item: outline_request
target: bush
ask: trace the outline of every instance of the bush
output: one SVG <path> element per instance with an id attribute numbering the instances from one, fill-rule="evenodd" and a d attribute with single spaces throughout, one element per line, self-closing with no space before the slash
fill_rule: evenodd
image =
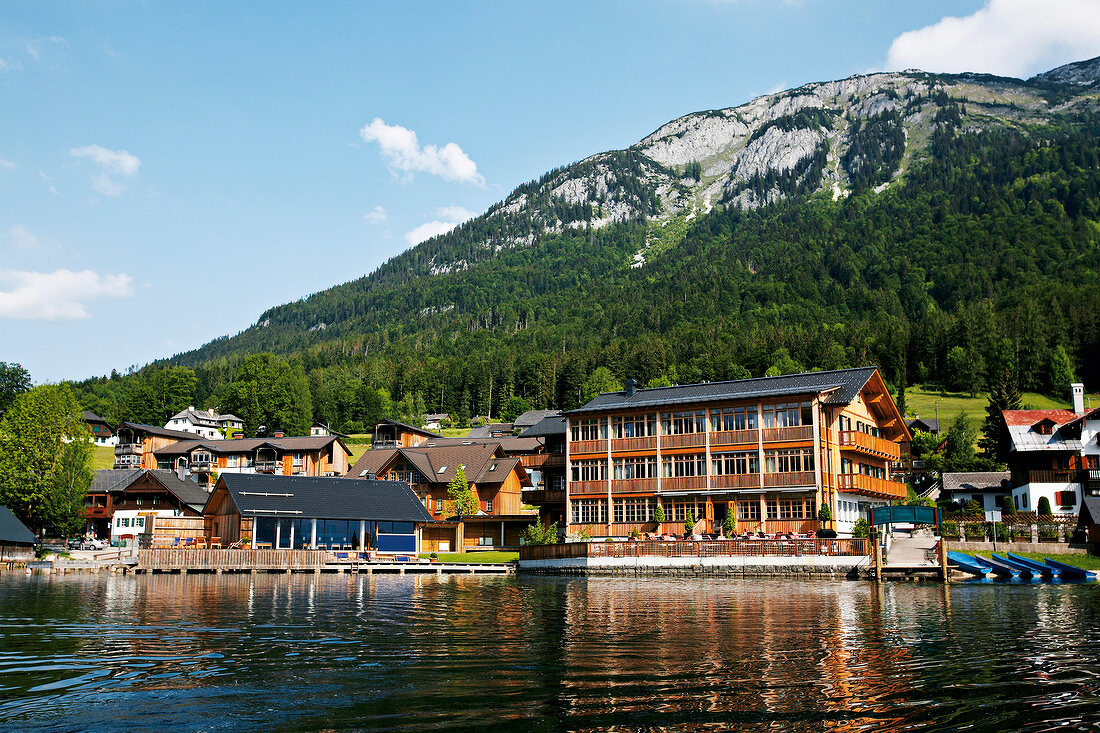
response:
<path id="1" fill-rule="evenodd" d="M 692 511 L 688 511 L 684 524 L 686 534 L 691 534 L 694 528 L 696 522 Z"/>
<path id="2" fill-rule="evenodd" d="M 556 522 L 544 526 L 540 520 L 536 523 L 525 528 L 522 536 L 524 545 L 541 545 L 556 544 L 558 536 L 558 530 Z"/>
<path id="3" fill-rule="evenodd" d="M 957 523 L 953 521 L 944 521 L 941 525 L 941 536 L 958 537 L 959 535 L 959 527 Z"/>
<path id="4" fill-rule="evenodd" d="M 1050 501 L 1045 495 L 1039 498 L 1037 506 L 1037 512 L 1039 516 L 1051 516 L 1052 514 Z"/>
<path id="5" fill-rule="evenodd" d="M 818 519 L 823 522 L 828 522 L 833 518 L 832 513 L 828 505 L 823 505 L 818 512 Z"/>
<path id="6" fill-rule="evenodd" d="M 964 510 L 967 515 L 978 515 L 983 514 L 983 508 L 976 500 L 972 499 L 966 503 Z"/>
<path id="7" fill-rule="evenodd" d="M 728 513 L 723 523 L 723 532 L 726 537 L 730 537 L 736 532 L 736 525 L 734 517 L 732 513 Z"/>
<path id="8" fill-rule="evenodd" d="M 1007 516 L 1015 516 L 1017 513 L 1015 503 L 1012 496 L 1007 495 L 1002 498 L 1002 515 Z"/>
<path id="9" fill-rule="evenodd" d="M 663 506 L 658 505 L 655 511 L 654 518 L 656 522 L 661 523 L 666 522 L 666 515 Z"/>
<path id="10" fill-rule="evenodd" d="M 996 539 L 1003 542 L 1008 541 L 1010 535 L 1008 526 L 999 522 L 995 524 L 995 529 Z"/>
<path id="11" fill-rule="evenodd" d="M 852 536 L 855 538 L 868 538 L 870 535 L 870 526 L 866 519 L 861 517 L 853 524 Z"/>

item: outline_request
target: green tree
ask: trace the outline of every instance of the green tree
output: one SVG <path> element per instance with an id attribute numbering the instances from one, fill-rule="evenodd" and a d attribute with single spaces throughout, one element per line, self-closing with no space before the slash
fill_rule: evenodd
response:
<path id="1" fill-rule="evenodd" d="M 81 409 L 69 387 L 64 385 L 44 385 L 18 395 L 0 422 L 0 503 L 6 506 L 22 521 L 33 529 L 40 531 L 55 522 L 63 521 L 72 507 L 72 498 L 78 493 L 86 475 L 81 472 L 80 459 L 90 460 L 90 450 L 86 447 L 67 447 L 65 442 L 87 443 L 88 431 L 82 419 Z"/>
<path id="2" fill-rule="evenodd" d="M 609 369 L 601 366 L 592 371 L 584 382 L 583 387 L 583 401 L 586 403 L 602 393 L 611 392 L 622 391 L 623 387 L 622 383 L 615 379 Z"/>
<path id="3" fill-rule="evenodd" d="M 556 544 L 558 537 L 558 528 L 556 522 L 545 525 L 540 520 L 534 524 L 528 525 L 524 530 L 523 537 L 525 545 L 539 545 Z"/>
<path id="4" fill-rule="evenodd" d="M 465 475 L 464 466 L 460 465 L 457 469 L 454 478 L 449 482 L 447 490 L 455 514 L 460 517 L 476 515 L 480 507 L 478 497 L 468 483 Z"/>
<path id="5" fill-rule="evenodd" d="M 269 433 L 275 429 L 281 429 L 289 435 L 307 435 L 312 421 L 312 397 L 300 361 L 289 362 L 269 354 L 255 354 L 246 358 L 233 382 L 227 385 L 220 396 L 229 410 L 244 419 L 246 433 L 255 435 L 259 425 L 264 425 Z"/>
<path id="6" fill-rule="evenodd" d="M 684 525 L 685 529 L 685 533 L 690 534 L 693 530 L 695 526 L 696 522 L 693 511 L 689 510 L 686 515 Z"/>
<path id="7" fill-rule="evenodd" d="M 512 395 L 506 402 L 501 412 L 500 419 L 504 422 L 513 422 L 518 416 L 531 409 L 526 400 L 516 395 Z"/>
<path id="8" fill-rule="evenodd" d="M 805 370 L 797 361 L 796 362 L 785 347 L 781 347 L 771 355 L 771 365 L 766 371 L 765 376 L 775 376 L 798 373 Z"/>
<path id="9" fill-rule="evenodd" d="M 92 466 L 94 451 L 93 445 L 87 437 L 72 439 L 63 443 L 53 472 L 50 499 L 46 508 L 48 515 L 47 524 L 51 526 L 62 536 L 70 536 L 78 533 L 84 523 L 84 500 L 95 476 Z"/>
<path id="10" fill-rule="evenodd" d="M 722 525 L 723 533 L 726 537 L 732 537 L 736 530 L 736 522 L 732 512 L 728 512 Z"/>
<path id="11" fill-rule="evenodd" d="M 870 526 L 868 522 L 865 518 L 861 517 L 853 524 L 852 534 L 853 538 L 867 538 L 870 534 Z"/>
<path id="12" fill-rule="evenodd" d="M 30 373 L 21 365 L 17 363 L 0 362 L 0 416 L 2 416 L 11 405 L 16 396 L 30 389 L 31 385 Z"/>
<path id="13" fill-rule="evenodd" d="M 986 408 L 986 417 L 983 424 L 982 435 L 978 442 L 982 457 L 1000 464 L 1005 463 L 1010 446 L 1009 435 L 1002 411 L 1020 409 L 1021 400 L 1014 376 L 1006 368 L 997 377 L 991 387 Z"/>
<path id="14" fill-rule="evenodd" d="M 1041 496 L 1038 501 L 1037 506 L 1037 514 L 1040 516 L 1051 516 L 1052 514 L 1050 500 L 1045 496 Z"/>
<path id="15" fill-rule="evenodd" d="M 1051 396 L 1064 398 L 1069 392 L 1071 383 L 1076 382 L 1072 361 L 1063 346 L 1060 344 L 1051 350 L 1048 360 L 1046 392 Z"/>
<path id="16" fill-rule="evenodd" d="M 666 514 L 663 506 L 659 505 L 656 508 L 654 515 L 654 520 L 658 523 L 662 523 L 666 521 Z"/>
<path id="17" fill-rule="evenodd" d="M 970 499 L 965 505 L 963 509 L 964 513 L 971 516 L 984 514 L 983 513 L 982 505 L 975 499 Z"/>
<path id="18" fill-rule="evenodd" d="M 1015 503 L 1011 495 L 1002 496 L 1002 516 L 1015 516 L 1017 513 Z"/>

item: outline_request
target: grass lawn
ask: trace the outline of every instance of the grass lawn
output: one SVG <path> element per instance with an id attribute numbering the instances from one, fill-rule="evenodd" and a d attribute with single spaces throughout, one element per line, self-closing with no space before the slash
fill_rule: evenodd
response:
<path id="1" fill-rule="evenodd" d="M 114 446 L 109 446 L 93 445 L 94 454 L 93 452 L 92 466 L 94 470 L 105 469 L 111 469 L 114 464 Z"/>
<path id="2" fill-rule="evenodd" d="M 913 385 L 906 388 L 906 407 L 910 416 L 918 414 L 924 418 L 936 418 L 937 410 L 941 424 L 941 433 L 945 432 L 956 415 L 961 409 L 976 427 L 980 427 L 981 422 L 985 420 L 985 410 L 988 400 L 988 393 L 978 393 L 973 397 L 966 393 L 941 392 L 938 388 L 930 387 L 926 389 L 921 385 Z M 1021 404 L 1023 409 L 1071 409 L 1071 403 L 1035 393 L 1026 392 L 1021 394 Z M 1100 405 L 1100 394 L 1085 395 L 1086 404 Z"/>
<path id="3" fill-rule="evenodd" d="M 444 563 L 482 563 L 501 564 L 518 560 L 519 552 L 491 551 L 481 551 L 483 552 L 460 553 L 437 553 L 438 561 Z M 420 553 L 419 558 L 426 559 L 430 558 L 430 553 Z"/>
<path id="4" fill-rule="evenodd" d="M 1100 556 L 1093 555 L 1071 554 L 1036 553 L 1014 553 L 1026 558 L 1032 559 L 1042 563 L 1044 559 L 1048 557 L 1053 560 L 1084 569 L 1089 570 L 1100 571 Z M 976 554 L 988 558 L 991 556 L 992 552 L 983 550 Z M 999 552 L 1002 556 L 1004 556 L 1004 552 Z"/>

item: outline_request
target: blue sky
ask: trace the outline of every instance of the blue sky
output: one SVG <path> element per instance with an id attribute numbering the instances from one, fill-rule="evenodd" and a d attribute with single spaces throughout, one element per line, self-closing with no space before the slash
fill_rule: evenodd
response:
<path id="1" fill-rule="evenodd" d="M 1024 76 L 1100 53 L 1099 0 L 994 0 L 911 3 L 749 0 L 633 0 L 629 2 L 557 2 L 309 3 L 6 2 L 0 9 L 0 300 L 0 361 L 23 363 L 36 382 L 107 374 L 191 348 L 250 326 L 264 309 L 363 275 L 419 239 L 481 212 L 523 182 L 594 153 L 628 146 L 671 119 L 698 110 L 739 105 L 766 92 L 882 69 L 970 70 Z"/>

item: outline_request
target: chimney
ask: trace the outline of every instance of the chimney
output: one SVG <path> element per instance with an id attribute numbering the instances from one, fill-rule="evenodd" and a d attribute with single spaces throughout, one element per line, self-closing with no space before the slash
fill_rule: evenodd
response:
<path id="1" fill-rule="evenodd" d="M 1069 386 L 1071 387 L 1073 411 L 1077 415 L 1083 415 L 1085 411 L 1083 395 L 1083 383 L 1073 383 Z"/>
<path id="2" fill-rule="evenodd" d="M 624 382 L 625 392 L 626 397 L 630 397 L 634 395 L 636 391 L 637 384 L 635 380 L 629 378 Z"/>
<path id="3" fill-rule="evenodd" d="M 176 472 L 177 477 L 181 481 L 185 480 L 187 475 L 187 468 L 185 464 L 181 462 L 177 465 Z"/>
<path id="4" fill-rule="evenodd" d="M 277 429 L 273 432 L 273 437 L 276 438 L 283 438 L 284 436 L 284 431 Z"/>
<path id="5" fill-rule="evenodd" d="M 243 439 L 243 432 L 241 431 L 234 431 L 232 434 L 232 438 L 235 440 L 239 440 Z"/>

